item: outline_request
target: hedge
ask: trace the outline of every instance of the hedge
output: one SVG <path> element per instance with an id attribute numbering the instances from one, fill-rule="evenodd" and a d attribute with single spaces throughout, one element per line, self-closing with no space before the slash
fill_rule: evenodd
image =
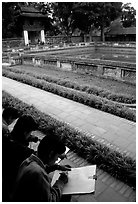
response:
<path id="1" fill-rule="evenodd" d="M 47 82 L 44 80 L 36 79 L 35 77 L 29 76 L 26 74 L 20 74 L 9 72 L 5 70 L 4 72 L 3 70 L 3 76 L 5 76 L 18 81 L 22 82 L 41 89 L 61 96 L 72 100 L 89 106 L 100 110 L 106 112 L 113 114 L 120 117 L 125 118 L 132 121 L 136 121 L 136 113 L 130 109 L 121 105 L 116 104 L 116 103 L 104 98 L 83 92 L 75 90 L 68 88 L 52 83 Z"/>
<path id="2" fill-rule="evenodd" d="M 63 141 L 71 150 L 75 152 L 80 156 L 85 159 L 90 163 L 92 164 L 96 164 L 99 168 L 105 171 L 116 178 L 124 182 L 130 186 L 135 189 L 136 187 L 136 161 L 132 159 L 132 158 L 113 150 L 106 146 L 92 139 L 90 135 L 87 135 L 73 128 L 69 125 L 65 123 L 59 121 L 55 119 L 50 116 L 43 113 L 37 110 L 35 107 L 27 105 L 18 99 L 3 91 L 2 96 L 2 102 L 3 108 L 8 107 L 13 107 L 19 110 L 20 114 L 30 114 L 35 120 L 38 124 L 39 126 L 39 130 L 46 134 L 48 129 L 53 127 L 56 133 L 56 134 L 60 135 Z"/>
<path id="3" fill-rule="evenodd" d="M 54 77 L 50 77 L 45 75 L 39 74 L 34 74 L 30 72 L 22 70 L 21 70 L 14 68 L 3 68 L 8 71 L 16 73 L 25 74 L 32 76 L 38 79 L 42 79 L 48 82 L 56 83 L 57 84 L 66 87 L 71 88 L 77 90 L 81 90 L 79 91 L 85 92 L 89 94 L 93 94 L 102 97 L 107 98 L 109 100 L 116 101 L 122 103 L 130 104 L 134 104 L 136 103 L 136 99 L 135 97 L 124 94 L 120 94 L 112 93 L 111 91 L 107 90 L 94 86 L 93 87 L 86 85 L 81 85 L 75 82 L 73 82 L 69 80 L 62 80 L 58 78 Z M 4 74 L 4 71 L 3 72 Z"/>

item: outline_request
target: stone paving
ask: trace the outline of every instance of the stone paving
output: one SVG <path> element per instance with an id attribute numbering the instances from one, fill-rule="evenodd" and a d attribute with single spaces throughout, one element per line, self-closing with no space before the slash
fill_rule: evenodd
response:
<path id="1" fill-rule="evenodd" d="M 55 95 L 27 85 L 12 80 L 2 76 L 2 89 L 26 103 L 34 106 L 40 110 L 52 116 L 59 120 L 64 121 L 70 124 L 74 127 L 87 133 L 93 138 L 104 144 L 121 152 L 125 152 L 131 157 L 135 158 L 136 154 L 136 124 L 132 122 L 107 113 L 102 112 L 97 110 L 72 101 Z M 95 194 L 80 195 L 76 195 L 72 196 L 72 202 L 135 202 L 136 198 L 136 192 L 131 188 L 125 184 L 114 178 L 105 172 L 97 168 L 97 173 L 98 179 L 96 182 L 96 189 Z M 86 161 L 79 157 L 73 152 L 69 151 L 67 155 L 67 160 L 62 161 L 63 165 L 64 162 L 69 164 L 73 167 L 84 166 L 89 165 Z"/>

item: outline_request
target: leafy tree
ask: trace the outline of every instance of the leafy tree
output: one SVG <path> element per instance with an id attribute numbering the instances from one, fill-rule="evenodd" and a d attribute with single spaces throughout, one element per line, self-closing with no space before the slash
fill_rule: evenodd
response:
<path id="1" fill-rule="evenodd" d="M 89 19 L 89 15 L 88 15 L 90 11 L 89 7 L 84 4 L 85 3 L 77 2 L 61 2 L 57 3 L 53 3 L 52 5 L 53 13 L 53 18 L 56 26 L 57 26 L 59 33 L 66 34 L 64 35 L 68 36 L 68 42 L 70 39 L 70 37 L 75 30 L 75 29 L 79 29 L 82 33 L 88 33 L 89 29 L 91 26 L 91 22 Z M 91 12 L 92 14 L 92 11 Z"/>
<path id="2" fill-rule="evenodd" d="M 123 28 L 124 27 L 136 26 L 136 11 L 131 5 L 131 3 L 126 3 L 128 4 L 124 4 L 122 8 L 122 13 L 123 11 L 122 16 L 122 18 L 121 19 L 123 24 Z"/>
<path id="3" fill-rule="evenodd" d="M 2 5 L 2 37 L 4 38 L 13 37 L 17 35 L 21 35 L 19 34 L 20 30 L 20 25 L 18 25 L 18 30 L 17 27 L 17 22 L 15 16 L 19 7 L 18 3 L 16 2 L 3 2 Z"/>
<path id="4" fill-rule="evenodd" d="M 115 20 L 117 18 L 121 15 L 122 7 L 122 3 L 120 2 L 96 2 L 92 3 L 88 3 L 89 9 L 92 8 L 90 9 L 94 12 L 90 13 L 89 18 L 91 22 L 95 27 L 100 29 L 101 31 L 101 40 L 104 41 L 104 31 L 105 27 L 109 26 L 111 21 Z"/>
<path id="5" fill-rule="evenodd" d="M 104 28 L 109 25 L 111 21 L 115 20 L 121 13 L 122 9 L 122 3 L 118 2 L 68 2 L 70 3 L 66 2 L 61 3 L 54 3 L 53 6 L 53 11 L 55 19 L 61 31 L 65 33 L 67 35 L 71 35 L 75 28 L 79 28 L 82 32 L 87 33 L 89 32 L 92 26 L 94 26 L 99 29 L 101 30 L 101 37 L 103 41 L 104 39 Z"/>
<path id="6" fill-rule="evenodd" d="M 74 2 L 57 2 L 52 4 L 53 16 L 52 16 L 55 22 L 55 26 L 58 28 L 58 32 L 67 35 L 65 36 L 70 36 L 72 34 L 73 30 L 73 23 L 74 19 L 72 17 L 73 10 L 73 6 Z"/>

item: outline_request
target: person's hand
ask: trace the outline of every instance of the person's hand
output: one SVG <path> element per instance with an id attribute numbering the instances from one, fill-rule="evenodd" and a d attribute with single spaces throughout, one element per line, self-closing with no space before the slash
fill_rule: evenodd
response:
<path id="1" fill-rule="evenodd" d="M 71 166 L 70 165 L 66 165 L 62 166 L 63 165 L 58 165 L 57 168 L 57 170 L 66 171 L 71 171 Z"/>
<path id="2" fill-rule="evenodd" d="M 64 184 L 68 183 L 68 172 L 67 171 L 65 172 L 60 173 L 59 181 L 60 179 Z"/>
<path id="3" fill-rule="evenodd" d="M 65 153 L 62 154 L 58 157 L 62 160 L 68 157 L 66 155 Z"/>

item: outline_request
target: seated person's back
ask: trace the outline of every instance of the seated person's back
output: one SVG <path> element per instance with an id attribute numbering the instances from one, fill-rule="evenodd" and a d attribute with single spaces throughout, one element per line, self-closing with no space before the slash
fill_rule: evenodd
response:
<path id="1" fill-rule="evenodd" d="M 7 196 L 9 196 L 8 194 L 10 194 L 14 184 L 17 174 L 19 167 L 23 161 L 33 153 L 35 152 L 31 149 L 22 145 L 19 143 L 15 141 L 13 141 L 6 137 L 3 137 L 2 142 L 2 176 L 4 188 L 7 192 Z"/>

